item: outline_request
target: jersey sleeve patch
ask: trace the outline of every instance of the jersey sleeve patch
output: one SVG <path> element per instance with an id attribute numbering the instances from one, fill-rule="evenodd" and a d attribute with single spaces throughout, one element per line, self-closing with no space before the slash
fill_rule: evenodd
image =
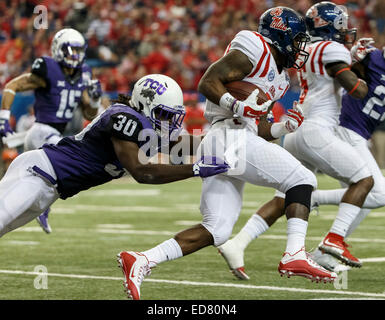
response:
<path id="1" fill-rule="evenodd" d="M 351 55 L 348 49 L 343 45 L 339 43 L 333 41 L 324 48 L 322 55 L 322 61 L 324 65 L 335 62 L 343 62 L 349 65 L 351 65 L 352 61 L 351 59 Z"/>
<path id="2" fill-rule="evenodd" d="M 32 73 L 45 80 L 47 79 L 47 67 L 46 63 L 44 59 L 40 57 L 40 58 L 35 59 L 35 60 L 32 65 L 31 69 L 31 73 Z"/>
<path id="3" fill-rule="evenodd" d="M 112 136 L 118 139 L 138 143 L 140 137 L 140 133 L 143 128 L 143 126 L 139 119 L 138 119 L 133 115 L 128 113 L 122 112 L 111 115 L 110 126 L 111 137 Z"/>

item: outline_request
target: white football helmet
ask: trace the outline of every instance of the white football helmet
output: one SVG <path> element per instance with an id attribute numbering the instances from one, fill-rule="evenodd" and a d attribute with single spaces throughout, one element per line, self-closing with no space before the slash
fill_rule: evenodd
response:
<path id="1" fill-rule="evenodd" d="M 150 74 L 139 79 L 134 86 L 131 99 L 131 103 L 147 117 L 151 122 L 154 129 L 160 137 L 166 135 L 169 137 L 179 135 L 182 128 L 182 124 L 185 114 L 185 109 L 183 105 L 183 94 L 181 89 L 175 80 L 167 76 L 159 74 Z"/>
<path id="2" fill-rule="evenodd" d="M 86 47 L 87 47 L 84 37 L 77 30 L 69 28 L 65 28 L 57 32 L 54 37 L 52 41 L 51 48 L 52 57 L 58 62 L 69 68 L 77 68 L 81 66 L 84 60 L 85 56 Z"/>

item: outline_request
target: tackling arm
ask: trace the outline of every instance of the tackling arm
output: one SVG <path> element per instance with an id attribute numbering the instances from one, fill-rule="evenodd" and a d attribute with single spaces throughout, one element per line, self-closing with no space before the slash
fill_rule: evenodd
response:
<path id="1" fill-rule="evenodd" d="M 137 182 L 147 184 L 163 184 L 186 179 L 196 176 L 207 177 L 225 172 L 229 169 L 228 165 L 222 161 L 218 162 L 218 159 L 214 157 L 209 157 L 208 164 L 205 164 L 205 160 L 203 159 L 194 164 L 178 165 L 156 164 L 144 164 L 139 161 L 141 151 L 135 143 L 122 140 L 112 137 L 111 139 L 117 157 L 123 166 L 127 169 Z"/>

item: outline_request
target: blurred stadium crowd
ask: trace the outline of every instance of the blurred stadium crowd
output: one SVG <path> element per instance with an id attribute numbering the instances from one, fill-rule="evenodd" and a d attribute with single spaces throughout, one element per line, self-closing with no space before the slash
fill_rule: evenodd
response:
<path id="1" fill-rule="evenodd" d="M 184 125 L 190 133 L 194 129 L 204 128 L 207 124 L 203 116 L 202 105 L 197 103 L 205 99 L 196 92 L 199 80 L 209 65 L 222 56 L 228 44 L 237 32 L 244 29 L 257 30 L 259 16 L 268 8 L 280 5 L 291 7 L 304 15 L 310 6 L 319 1 L 309 0 L 120 0 L 2 0 L 0 4 L 0 93 L 9 80 L 25 72 L 29 71 L 34 60 L 42 55 L 50 55 L 50 44 L 55 33 L 65 27 L 75 28 L 85 36 L 88 44 L 85 61 L 93 68 L 93 75 L 101 81 L 103 91 L 111 97 L 116 97 L 117 92 L 125 93 L 130 92 L 135 81 L 146 74 L 153 73 L 160 73 L 168 75 L 177 81 L 185 93 L 185 101 L 187 112 Z M 358 31 L 357 37 L 375 37 L 377 47 L 385 46 L 385 0 L 334 0 L 335 3 L 344 5 L 349 9 L 351 27 L 356 27 Z M 24 100 L 16 99 L 12 110 L 14 114 L 12 125 L 18 131 L 17 126 L 31 125 L 34 119 L 31 105 L 34 96 L 31 95 Z M 275 117 L 279 118 L 298 96 L 299 90 L 296 74 L 294 70 L 290 73 L 292 78 L 291 88 L 285 96 L 285 100 L 275 106 Z M 38 29 L 33 25 L 37 15 L 33 11 L 40 4 L 47 8 L 47 28 Z M 67 134 L 78 132 L 84 124 L 79 113 L 68 127 Z M 385 168 L 385 127 L 384 125 L 380 142 L 373 145 L 379 150 L 383 150 L 384 160 L 381 166 Z M 10 163 L 17 153 L 13 150 L 5 149 L 13 154 L 2 155 L 4 163 Z"/>
<path id="2" fill-rule="evenodd" d="M 206 69 L 211 63 L 221 57 L 226 47 L 236 33 L 243 29 L 257 30 L 259 15 L 268 8 L 279 5 L 288 6 L 304 14 L 309 7 L 317 1 L 307 0 L 130 0 L 47 0 L 43 1 L 29 0 L 8 0 L 0 2 L 0 84 L 1 88 L 10 79 L 29 70 L 34 59 L 40 56 L 50 54 L 50 43 L 53 36 L 58 30 L 66 26 L 71 26 L 84 34 L 88 42 L 87 62 L 94 70 L 95 76 L 101 80 L 104 91 L 111 92 L 127 92 L 138 78 L 149 73 L 163 73 L 177 80 L 183 90 L 196 90 L 199 80 Z M 376 38 L 378 47 L 385 45 L 385 0 L 336 0 L 335 3 L 346 5 L 350 13 L 351 25 L 357 28 L 359 37 L 372 36 Z M 32 22 L 36 16 L 32 11 L 37 4 L 46 6 L 48 10 L 48 29 L 35 29 Z"/>

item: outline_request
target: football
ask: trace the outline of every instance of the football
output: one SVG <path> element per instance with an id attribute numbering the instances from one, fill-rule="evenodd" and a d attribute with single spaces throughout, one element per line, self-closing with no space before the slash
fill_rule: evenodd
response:
<path id="1" fill-rule="evenodd" d="M 261 104 L 269 100 L 269 99 L 262 89 L 261 89 L 257 86 L 249 82 L 245 81 L 234 81 L 232 82 L 226 83 L 225 86 L 229 93 L 234 97 L 239 100 L 244 101 L 255 89 L 259 89 L 258 99 L 257 104 Z"/>

